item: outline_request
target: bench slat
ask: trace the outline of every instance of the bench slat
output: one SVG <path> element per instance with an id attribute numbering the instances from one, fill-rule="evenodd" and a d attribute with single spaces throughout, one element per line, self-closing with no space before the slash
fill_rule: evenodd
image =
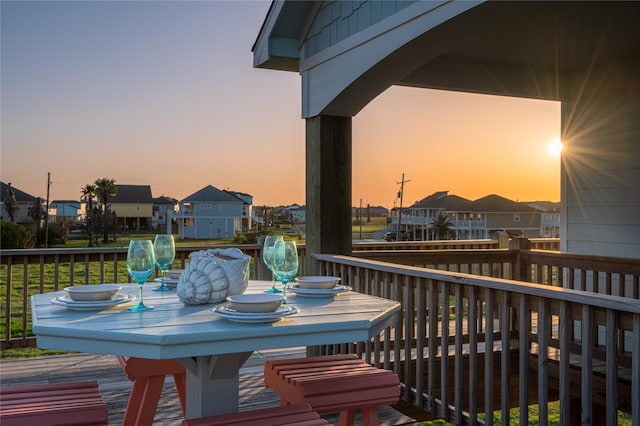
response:
<path id="1" fill-rule="evenodd" d="M 98 387 L 98 382 L 86 382 L 34 385 L 5 386 L 0 388 L 0 423 L 4 426 L 20 426 L 35 425 L 39 426 L 66 425 L 107 425 L 108 419 L 107 409 Z"/>
<path id="2" fill-rule="evenodd" d="M 320 413 L 340 412 L 340 425 L 352 425 L 356 410 L 362 410 L 364 424 L 369 425 L 377 425 L 377 410 L 379 406 L 394 404 L 400 399 L 400 384 L 398 376 L 391 371 L 376 368 L 368 364 L 353 354 L 335 355 L 267 361 L 264 368 L 264 384 L 279 394 L 283 405 L 291 404 L 308 403 L 316 411 Z"/>
<path id="3" fill-rule="evenodd" d="M 284 426 L 288 425 L 309 426 L 313 426 L 328 425 L 329 423 L 312 410 L 310 404 L 298 404 L 296 405 L 291 405 L 226 414 L 195 419 L 184 420 L 181 426 L 216 426 L 258 424 L 261 426 Z"/>

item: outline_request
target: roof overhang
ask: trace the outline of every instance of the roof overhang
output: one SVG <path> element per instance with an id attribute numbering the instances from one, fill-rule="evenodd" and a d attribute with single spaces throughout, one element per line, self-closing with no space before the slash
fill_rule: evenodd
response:
<path id="1" fill-rule="evenodd" d="M 591 2 L 501 1 L 475 2 L 418 2 L 367 29 L 371 37 L 367 40 L 354 41 L 361 33 L 309 58 L 301 58 L 301 43 L 319 2 L 277 0 L 272 4 L 253 49 L 255 67 L 301 72 L 303 82 L 303 118 L 323 114 L 353 117 L 370 101 L 389 87 L 395 85 L 551 100 L 563 100 L 563 84 L 580 84 L 580 78 L 592 71 L 612 70 L 612 78 L 622 85 L 631 85 L 630 90 L 638 90 L 637 81 L 626 77 L 624 70 L 635 70 L 640 57 L 640 2 L 595 1 Z"/>
<path id="2" fill-rule="evenodd" d="M 272 3 L 252 50 L 254 54 L 254 67 L 299 72 L 300 48 L 300 42 L 303 38 L 303 32 L 307 26 L 307 22 L 313 15 L 312 10 L 318 5 L 314 1 L 285 1 L 279 0 Z"/>

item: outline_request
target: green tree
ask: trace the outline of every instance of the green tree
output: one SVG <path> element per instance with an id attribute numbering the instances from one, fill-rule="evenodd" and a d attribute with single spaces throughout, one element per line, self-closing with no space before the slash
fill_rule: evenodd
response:
<path id="1" fill-rule="evenodd" d="M 93 247 L 95 245 L 94 236 L 94 203 L 96 196 L 96 185 L 92 184 L 88 184 L 81 188 L 82 201 L 86 202 L 87 204 L 85 223 L 86 229 L 88 235 L 89 243 L 89 247 Z"/>
<path id="2" fill-rule="evenodd" d="M 441 214 L 431 220 L 430 229 L 432 229 L 436 237 L 436 239 L 441 240 L 453 239 L 455 237 L 455 233 L 452 228 L 454 224 L 449 220 L 448 216 L 444 214 Z"/>
<path id="3" fill-rule="evenodd" d="M 42 199 L 39 197 L 37 197 L 36 201 L 30 204 L 28 208 L 28 214 L 31 219 L 35 222 L 36 228 L 36 236 L 40 232 L 42 222 L 45 216 L 43 210 Z"/>
<path id="4" fill-rule="evenodd" d="M 15 215 L 19 209 L 16 200 L 14 191 L 11 187 L 11 183 L 8 184 L 9 188 L 7 198 L 4 203 L 5 210 L 6 210 L 12 224 L 15 222 Z"/>
<path id="5" fill-rule="evenodd" d="M 117 189 L 114 179 L 103 178 L 95 180 L 96 194 L 101 204 L 102 220 L 103 243 L 106 244 L 109 242 L 108 237 L 108 232 L 109 228 L 107 225 L 109 222 L 108 218 L 109 208 L 108 201 L 117 194 Z"/>

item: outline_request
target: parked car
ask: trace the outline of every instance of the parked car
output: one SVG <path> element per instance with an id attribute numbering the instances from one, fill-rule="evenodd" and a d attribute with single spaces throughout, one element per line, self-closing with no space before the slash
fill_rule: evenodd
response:
<path id="1" fill-rule="evenodd" d="M 390 232 L 386 232 L 383 237 L 385 241 L 396 241 L 397 239 L 397 233 L 396 231 L 392 231 Z M 410 239 L 410 235 L 406 232 L 401 232 L 401 237 L 402 241 L 409 241 Z"/>

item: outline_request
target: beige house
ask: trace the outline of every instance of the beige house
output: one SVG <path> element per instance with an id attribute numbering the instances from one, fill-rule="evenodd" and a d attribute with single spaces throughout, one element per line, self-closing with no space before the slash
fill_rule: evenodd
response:
<path id="1" fill-rule="evenodd" d="M 117 191 L 116 195 L 109 201 L 109 207 L 117 216 L 117 221 L 118 229 L 123 230 L 139 230 L 144 229 L 149 231 L 152 227 L 153 205 L 153 199 L 150 185 L 116 185 Z"/>
<path id="2" fill-rule="evenodd" d="M 409 233 L 414 240 L 435 240 L 436 236 L 430 226 L 439 215 L 445 215 L 451 224 L 455 239 L 477 239 L 496 238 L 499 232 L 504 232 L 512 237 L 519 237 L 536 238 L 543 237 L 542 224 L 542 210 L 525 203 L 516 202 L 494 194 L 472 201 L 456 195 L 448 194 L 448 191 L 441 191 L 430 195 L 403 210 L 403 214 L 400 222 L 397 214 L 391 218 L 390 230 L 396 230 L 399 221 L 402 229 Z"/>

